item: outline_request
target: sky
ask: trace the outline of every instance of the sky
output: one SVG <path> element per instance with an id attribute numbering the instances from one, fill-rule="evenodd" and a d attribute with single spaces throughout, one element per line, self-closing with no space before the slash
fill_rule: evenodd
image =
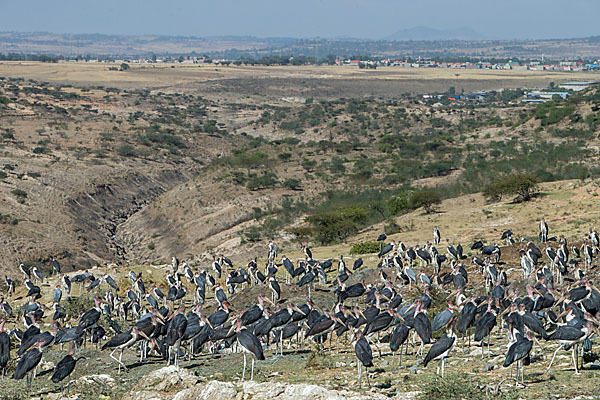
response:
<path id="1" fill-rule="evenodd" d="M 571 38 L 600 35 L 598 20 L 600 9 L 600 0 L 351 0 L 93 0 L 0 0 L 0 31 L 32 32 L 125 34 L 130 35 L 149 34 L 195 36 L 247 35 L 261 37 L 335 38 L 346 37 L 373 39 L 383 38 L 400 30 L 421 26 L 439 29 L 471 28 L 488 38 L 513 39 Z"/>

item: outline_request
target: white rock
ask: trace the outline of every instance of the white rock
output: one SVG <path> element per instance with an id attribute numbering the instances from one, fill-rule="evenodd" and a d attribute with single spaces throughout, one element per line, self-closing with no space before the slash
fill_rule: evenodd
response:
<path id="1" fill-rule="evenodd" d="M 116 385 L 116 380 L 109 375 L 105 374 L 98 374 L 96 375 L 92 375 L 84 376 L 78 379 L 78 381 L 85 384 L 100 385 L 104 385 L 112 387 Z"/>
<path id="2" fill-rule="evenodd" d="M 186 369 L 177 367 L 173 365 L 153 371 L 141 379 L 137 385 L 138 389 L 145 389 L 150 388 L 156 391 L 164 392 L 165 391 L 179 390 L 190 387 L 198 381 L 197 377 L 191 372 Z"/>

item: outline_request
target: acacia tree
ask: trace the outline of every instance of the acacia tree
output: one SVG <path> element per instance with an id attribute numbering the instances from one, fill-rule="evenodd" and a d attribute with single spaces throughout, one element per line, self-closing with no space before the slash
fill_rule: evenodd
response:
<path id="1" fill-rule="evenodd" d="M 423 190 L 416 191 L 411 194 L 408 201 L 409 208 L 415 209 L 423 207 L 427 214 L 431 213 L 435 211 L 435 206 L 441 203 L 441 198 L 440 193 L 436 191 L 431 189 L 421 189 Z"/>
<path id="2" fill-rule="evenodd" d="M 521 174 L 514 174 L 499 178 L 486 186 L 483 191 L 483 195 L 490 201 L 500 201 L 504 195 L 514 195 L 517 197 L 513 200 L 517 202 L 522 202 L 530 200 L 537 187 L 539 181 L 536 175 L 527 173 L 523 173 Z"/>

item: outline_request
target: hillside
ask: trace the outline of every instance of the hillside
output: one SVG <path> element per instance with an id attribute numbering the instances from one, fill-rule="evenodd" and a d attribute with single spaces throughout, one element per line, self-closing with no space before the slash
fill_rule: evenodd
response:
<path id="1" fill-rule="evenodd" d="M 600 100 L 595 90 L 536 106 L 520 104 L 521 88 L 494 92 L 484 102 L 429 99 L 405 92 L 389 97 L 357 96 L 366 87 L 377 82 L 405 82 L 407 78 L 390 71 L 374 74 L 327 67 L 250 68 L 157 68 L 87 65 L 18 63 L 1 65 L 0 96 L 1 170 L 2 260 L 10 275 L 21 261 L 48 269 L 53 256 L 70 269 L 113 263 L 164 263 L 174 254 L 204 262 L 216 251 L 240 260 L 261 251 L 270 238 L 286 249 L 298 249 L 301 243 L 320 245 L 346 241 L 378 222 L 388 233 L 408 231 L 420 223 L 410 197 L 428 187 L 445 199 L 479 191 L 497 176 L 532 171 L 543 181 L 594 177 L 598 171 Z M 459 85 L 486 85 L 489 78 L 497 86 L 562 79 L 560 75 L 475 73 L 454 78 Z M 351 209 L 355 219 L 334 237 L 320 237 L 310 223 L 324 217 L 338 218 Z M 440 77 L 424 72 L 413 77 L 434 91 Z M 310 97 L 328 84 L 326 97 Z M 426 219 L 444 218 L 444 214 L 433 214 Z M 488 233 L 474 227 L 472 235 Z M 481 209 L 501 206 L 481 204 Z M 309 71 L 311 78 L 298 78 Z"/>

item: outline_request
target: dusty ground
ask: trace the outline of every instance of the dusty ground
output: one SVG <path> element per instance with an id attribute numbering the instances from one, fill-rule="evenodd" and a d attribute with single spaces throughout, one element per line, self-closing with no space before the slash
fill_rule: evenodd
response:
<path id="1" fill-rule="evenodd" d="M 78 86 L 91 86 L 100 85 L 132 89 L 164 90 L 168 92 L 201 90 L 225 96 L 229 93 L 252 95 L 256 94 L 288 98 L 301 97 L 329 98 L 378 96 L 395 97 L 404 93 L 428 93 L 447 90 L 450 86 L 456 87 L 457 92 L 464 91 L 498 90 L 504 88 L 544 88 L 551 82 L 559 83 L 563 81 L 580 80 L 590 81 L 599 80 L 600 73 L 584 72 L 569 73 L 546 71 L 474 70 L 459 70 L 436 68 L 424 68 L 382 67 L 376 70 L 362 70 L 352 67 L 326 66 L 229 66 L 170 64 L 154 64 L 132 65 L 129 71 L 108 71 L 109 67 L 119 65 L 107 63 L 65 63 L 47 64 L 32 62 L 0 62 L 0 76 L 11 77 L 21 77 L 58 84 L 70 84 Z"/>

